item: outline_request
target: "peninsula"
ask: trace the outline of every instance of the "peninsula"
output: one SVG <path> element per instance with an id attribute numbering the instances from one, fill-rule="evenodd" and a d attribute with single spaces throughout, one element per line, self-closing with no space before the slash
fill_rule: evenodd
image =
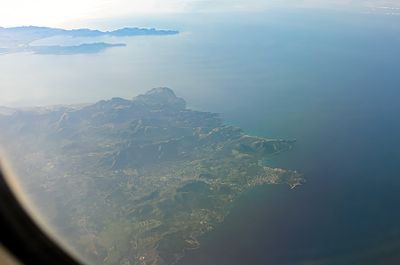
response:
<path id="1" fill-rule="evenodd" d="M 113 37 L 118 38 L 122 37 L 143 36 L 151 36 L 155 35 L 159 36 L 174 35 L 179 34 L 179 31 L 173 30 L 161 30 L 153 28 L 145 28 L 129 27 L 108 31 L 93 30 L 85 28 L 77 29 L 66 29 L 45 27 L 29 26 L 22 26 L 20 27 L 14 27 L 6 28 L 0 27 L 0 54 L 4 54 L 20 52 L 31 52 L 39 54 L 45 54 L 64 55 L 82 53 L 95 53 L 111 47 L 124 46 L 126 45 L 122 43 L 109 43 L 96 41 L 94 38 L 103 37 Z M 34 42 L 52 37 L 61 37 L 84 38 L 86 42 L 67 46 L 60 43 L 56 45 L 35 45 Z"/>
<path id="2" fill-rule="evenodd" d="M 4 111 L 0 116 L 0 141 L 4 143 L 16 171 L 33 200 L 51 225 L 88 260 L 94 264 L 117 265 L 121 264 L 142 265 L 146 264 L 173 265 L 184 255 L 185 250 L 197 248 L 201 243 L 200 236 L 210 232 L 218 225 L 222 223 L 237 199 L 246 191 L 258 185 L 286 184 L 293 188 L 304 182 L 302 175 L 295 171 L 269 167 L 260 162 L 267 158 L 292 149 L 294 140 L 270 139 L 248 135 L 238 127 L 225 125 L 217 114 L 187 109 L 185 99 L 179 98 L 170 88 L 156 88 L 132 99 L 114 98 L 80 106 L 25 110 Z"/>

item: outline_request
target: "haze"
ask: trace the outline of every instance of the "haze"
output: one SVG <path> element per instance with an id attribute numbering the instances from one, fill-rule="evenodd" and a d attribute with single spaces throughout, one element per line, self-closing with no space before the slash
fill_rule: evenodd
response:
<path id="1" fill-rule="evenodd" d="M 262 0 L 251 1 L 241 0 L 175 0 L 149 0 L 145 1 L 137 0 L 70 0 L 66 1 L 40 0 L 35 1 L 25 0 L 13 0 L 11 1 L 2 1 L 0 12 L 0 26 L 38 25 L 55 26 L 67 26 L 71 25 L 72 21 L 99 18 L 106 18 L 120 16 L 124 16 L 136 14 L 198 12 L 223 11 L 227 12 L 232 11 L 262 11 L 272 7 L 323 7 L 346 8 L 358 8 L 367 9 L 384 7 L 389 8 L 396 8 L 400 7 L 398 1 L 388 0 L 306 0 L 272 0 L 268 1 Z"/>
<path id="2" fill-rule="evenodd" d="M 323 67 L 328 66 L 325 62 L 330 60 L 329 69 L 338 65 L 340 69 L 344 68 L 336 58 L 348 59 L 343 52 L 333 53 L 340 47 L 347 50 L 354 43 L 358 43 L 356 51 L 365 43 L 369 43 L 379 54 L 384 51 L 390 53 L 398 51 L 388 45 L 397 43 L 396 34 L 400 9 L 394 1 L 371 0 L 367 1 L 332 0 L 254 1 L 235 0 L 231 1 L 187 0 L 160 0 L 144 1 L 110 0 L 31 1 L 15 0 L 3 2 L 0 11 L 0 27 L 33 25 L 68 28 L 78 28 L 83 27 L 112 30 L 125 27 L 150 27 L 179 30 L 182 34 L 163 37 L 135 37 L 123 39 L 100 39 L 95 41 L 127 44 L 126 48 L 113 48 L 99 54 L 62 56 L 36 55 L 27 53 L 0 55 L 0 106 L 22 106 L 85 103 L 117 96 L 130 98 L 153 87 L 170 86 L 189 100 L 194 97 L 199 105 L 201 100 L 208 101 L 209 93 L 216 94 L 236 88 L 267 85 L 271 87 L 278 86 L 282 76 L 290 76 L 294 58 L 301 58 L 301 68 L 293 72 L 300 73 L 307 67 L 315 65 L 298 46 L 309 52 L 310 57 L 320 50 Z M 311 8 L 321 7 L 341 10 L 335 13 L 316 11 Z M 347 34 L 349 27 L 366 38 L 351 38 L 353 34 Z M 64 39 L 66 45 L 75 45 L 80 39 Z M 388 16 L 375 20 L 374 12 Z M 343 16 L 343 10 L 357 11 Z M 290 12 L 278 7 L 291 7 Z M 248 15 L 249 10 L 259 14 Z M 375 40 L 378 33 L 383 36 Z M 48 40 L 53 46 L 55 40 Z M 390 60 L 397 57 L 390 55 Z M 376 42 L 371 43 L 369 37 Z M 347 38 L 351 43 L 344 42 Z"/>

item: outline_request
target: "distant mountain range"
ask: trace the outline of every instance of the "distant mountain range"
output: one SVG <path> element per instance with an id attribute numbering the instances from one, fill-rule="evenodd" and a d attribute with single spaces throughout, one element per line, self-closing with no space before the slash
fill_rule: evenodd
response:
<path id="1" fill-rule="evenodd" d="M 109 36 L 124 37 L 128 36 L 149 35 L 169 35 L 178 34 L 180 31 L 172 30 L 160 30 L 153 28 L 139 28 L 135 27 L 131 28 L 127 27 L 111 31 L 106 31 L 94 30 L 85 28 L 77 29 L 72 29 L 70 30 L 66 29 L 46 27 L 28 26 L 23 26 L 21 27 L 14 27 L 6 28 L 0 27 L 0 35 L 11 35 L 16 36 L 20 35 L 23 37 L 30 36 L 35 37 L 40 39 L 43 38 L 64 35 L 62 36 L 83 37 L 90 37 Z"/>
<path id="2" fill-rule="evenodd" d="M 98 53 L 108 48 L 115 47 L 124 47 L 127 45 L 120 43 L 116 44 L 112 44 L 103 42 L 97 42 L 95 43 L 86 43 L 78 45 L 70 46 L 50 45 L 52 46 L 30 46 L 30 50 L 36 54 L 43 54 L 62 55 L 83 54 Z"/>
<path id="3" fill-rule="evenodd" d="M 31 44 L 34 42 L 42 39 L 59 36 L 93 38 L 105 36 L 116 37 L 146 36 L 155 35 L 159 35 L 159 36 L 179 34 L 179 31 L 173 30 L 160 30 L 153 28 L 139 28 L 135 27 L 131 28 L 127 27 L 111 31 L 103 31 L 84 28 L 80 29 L 66 29 L 45 27 L 29 26 L 23 26 L 21 27 L 14 27 L 6 28 L 0 27 L 0 54 L 3 54 L 19 52 L 31 52 L 39 54 L 51 54 L 60 55 L 82 53 L 96 53 L 108 48 L 125 45 L 120 43 L 114 44 L 102 42 L 88 43 L 83 43 L 71 46 L 63 46 L 62 43 L 56 45 L 46 46 L 38 46 Z"/>

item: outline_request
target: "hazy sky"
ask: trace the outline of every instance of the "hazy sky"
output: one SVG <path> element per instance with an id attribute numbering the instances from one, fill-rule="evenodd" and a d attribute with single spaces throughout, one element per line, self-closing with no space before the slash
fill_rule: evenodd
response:
<path id="1" fill-rule="evenodd" d="M 233 11 L 237 10 L 250 11 L 257 11 L 276 6 L 305 7 L 333 7 L 352 8 L 356 7 L 365 8 L 385 6 L 399 6 L 396 0 L 255 0 L 251 1 L 247 0 L 34 0 L 1 0 L 0 17 L 0 26 L 12 26 L 32 24 L 39 25 L 60 26 L 71 21 L 76 20 L 120 16 L 138 13 L 167 13 L 180 12 L 203 11 Z"/>

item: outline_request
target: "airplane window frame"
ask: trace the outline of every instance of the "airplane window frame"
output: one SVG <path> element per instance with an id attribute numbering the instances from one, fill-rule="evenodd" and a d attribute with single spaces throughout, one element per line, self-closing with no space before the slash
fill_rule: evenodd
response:
<path id="1" fill-rule="evenodd" d="M 0 227 L 2 227 L 2 231 L 0 234 L 0 245 L 7 249 L 20 263 L 28 265 L 47 264 L 70 265 L 81 265 L 83 264 L 70 254 L 45 233 L 24 208 L 18 199 L 16 195 L 8 183 L 6 176 L 6 171 L 0 165 Z"/>

